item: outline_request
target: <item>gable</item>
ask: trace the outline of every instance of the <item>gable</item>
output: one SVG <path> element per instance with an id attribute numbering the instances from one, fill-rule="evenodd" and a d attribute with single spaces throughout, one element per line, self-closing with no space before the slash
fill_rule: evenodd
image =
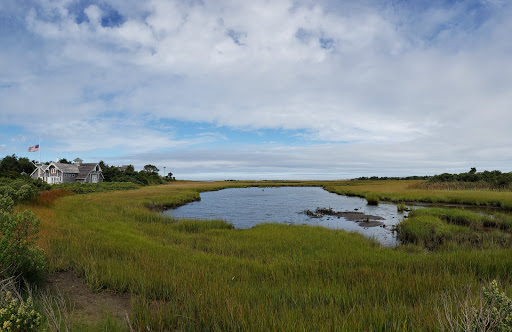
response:
<path id="1" fill-rule="evenodd" d="M 84 163 L 79 166 L 78 165 L 79 173 L 77 177 L 77 180 L 85 180 L 89 174 L 93 171 L 95 171 L 102 172 L 100 167 L 98 163 Z"/>

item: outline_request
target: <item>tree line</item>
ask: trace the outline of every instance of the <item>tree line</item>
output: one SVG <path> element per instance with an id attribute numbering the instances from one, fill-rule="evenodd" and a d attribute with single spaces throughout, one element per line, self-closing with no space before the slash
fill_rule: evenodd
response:
<path id="1" fill-rule="evenodd" d="M 430 176 L 416 176 L 396 177 L 386 177 L 372 176 L 370 177 L 361 177 L 353 179 L 354 180 L 383 180 L 381 181 L 388 180 L 426 180 L 430 178 Z"/>
<path id="2" fill-rule="evenodd" d="M 131 182 L 140 185 L 161 184 L 176 180 L 171 171 L 163 177 L 159 175 L 159 170 L 156 166 L 149 164 L 145 165 L 141 171 L 136 171 L 133 165 L 129 165 L 124 167 L 111 166 L 102 161 L 98 162 L 102 170 L 105 182 Z M 0 160 L 0 178 L 13 179 L 24 179 L 28 182 L 30 174 L 36 169 L 35 165 L 35 161 L 31 161 L 27 158 L 23 157 L 17 157 L 15 154 L 6 156 Z M 59 161 L 59 163 L 71 164 L 72 162 L 62 157 Z M 44 163 L 49 165 L 49 162 Z"/>
<path id="3" fill-rule="evenodd" d="M 110 166 L 102 161 L 100 161 L 100 167 L 101 167 L 105 182 L 131 182 L 139 185 L 162 184 L 175 180 L 173 173 L 169 172 L 166 176 L 162 177 L 159 174 L 159 170 L 156 166 L 149 164 L 145 165 L 141 171 L 135 171 L 133 164 L 125 167 Z"/>
<path id="4" fill-rule="evenodd" d="M 428 181 L 430 183 L 456 182 L 475 183 L 486 183 L 490 185 L 495 188 L 508 188 L 512 183 L 512 172 L 504 173 L 498 170 L 478 172 L 474 167 L 467 172 L 456 174 L 444 173 L 437 175 L 431 177 Z"/>

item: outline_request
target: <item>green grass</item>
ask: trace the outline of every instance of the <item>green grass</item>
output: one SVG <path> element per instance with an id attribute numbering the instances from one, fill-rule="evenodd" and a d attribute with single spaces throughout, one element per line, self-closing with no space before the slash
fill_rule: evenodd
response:
<path id="1" fill-rule="evenodd" d="M 79 194 L 85 194 L 90 193 L 112 191 L 127 190 L 131 190 L 140 188 L 140 186 L 130 182 L 112 182 L 90 183 L 76 183 L 69 183 L 57 184 L 52 186 L 53 189 L 66 189 L 74 193 Z"/>
<path id="2" fill-rule="evenodd" d="M 446 209 L 432 208 L 430 209 L 418 209 L 413 211 L 409 214 L 409 218 L 398 225 L 398 237 L 404 243 L 418 244 L 430 250 L 436 250 L 444 247 L 451 249 L 454 247 L 461 248 L 510 248 L 512 244 L 512 215 L 500 213 L 489 215 L 457 209 Z"/>
<path id="3" fill-rule="evenodd" d="M 396 249 L 382 247 L 377 243 L 360 235 L 318 227 L 263 224 L 251 229 L 239 230 L 222 221 L 209 222 L 192 220 L 177 220 L 148 210 L 178 205 L 197 199 L 199 192 L 237 186 L 292 185 L 288 182 L 256 183 L 233 182 L 210 183 L 177 182 L 170 185 L 145 187 L 138 190 L 76 195 L 58 198 L 51 207 L 34 205 L 35 213 L 42 218 L 41 245 L 46 252 L 52 269 L 75 269 L 94 290 L 108 289 L 132 294 L 132 323 L 137 329 L 197 331 L 268 330 L 286 331 L 311 330 L 367 331 L 372 330 L 432 331 L 437 329 L 436 307 L 441 305 L 443 291 L 461 291 L 471 286 L 477 292 L 482 282 L 497 279 L 511 292 L 512 249 L 499 246 L 429 251 L 420 243 L 410 243 Z M 430 215 L 419 212 L 418 218 L 423 218 L 424 224 L 443 236 L 481 225 L 470 217 L 438 213 Z M 323 186 L 334 192 L 369 193 L 371 185 L 359 183 L 355 185 L 351 182 L 301 183 L 292 184 Z M 381 199 L 395 195 L 411 196 L 405 184 L 385 183 L 375 191 Z M 424 228 L 413 225 L 411 233 L 429 237 Z M 505 229 L 510 224 L 503 218 L 495 230 Z M 482 203 L 489 198 L 481 194 Z"/>
<path id="4" fill-rule="evenodd" d="M 378 195 L 381 201 L 389 201 L 398 203 L 405 202 L 444 203 L 453 204 L 464 204 L 489 207 L 496 207 L 505 210 L 512 210 L 512 191 L 482 190 L 435 190 L 425 189 L 422 185 L 425 181 L 413 180 L 391 180 L 387 181 L 351 181 L 327 183 L 321 184 L 325 189 L 331 192 L 343 195 L 365 197 L 369 194 Z"/>
<path id="5" fill-rule="evenodd" d="M 365 199 L 367 200 L 367 204 L 370 205 L 378 205 L 379 201 L 379 196 L 375 194 L 371 193 L 365 195 Z"/>

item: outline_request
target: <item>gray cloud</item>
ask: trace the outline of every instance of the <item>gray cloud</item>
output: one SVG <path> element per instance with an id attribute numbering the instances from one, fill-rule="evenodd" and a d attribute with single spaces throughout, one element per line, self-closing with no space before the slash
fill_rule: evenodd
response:
<path id="1" fill-rule="evenodd" d="M 265 174 L 286 172 L 342 174 L 383 171 L 393 173 L 397 169 L 428 172 L 435 167 L 465 167 L 472 163 L 503 168 L 511 158 L 506 143 L 510 141 L 512 69 L 508 64 L 512 41 L 509 37 L 511 8 L 506 3 L 483 1 L 476 11 L 461 2 L 451 6 L 433 3 L 423 8 L 375 1 L 311 3 L 287 0 L 268 2 L 233 3 L 226 1 L 200 3 L 152 0 L 147 2 L 106 1 L 83 8 L 72 8 L 69 1 L 47 1 L 21 6 L 9 1 L 0 6 L 0 10 L 24 27 L 17 40 L 0 33 L 6 47 L 0 53 L 0 63 L 5 70 L 0 78 L 0 124 L 23 126 L 27 134 L 41 133 L 59 143 L 63 151 L 79 150 L 90 151 L 96 146 L 118 150 L 130 138 L 132 152 L 141 153 L 151 147 L 151 157 L 182 166 L 181 171 L 217 174 L 228 168 L 242 175 L 258 169 Z M 148 126 L 148 122 L 173 119 L 206 123 L 244 130 L 283 129 L 300 130 L 308 145 L 245 147 L 241 141 L 232 149 L 214 148 L 215 153 L 196 148 L 187 153 L 180 148 L 226 140 L 216 135 L 183 138 Z M 101 25 L 112 10 L 123 18 L 117 22 Z M 179 150 L 171 161 L 158 151 L 165 148 Z M 384 166 L 375 169 L 371 162 Z"/>

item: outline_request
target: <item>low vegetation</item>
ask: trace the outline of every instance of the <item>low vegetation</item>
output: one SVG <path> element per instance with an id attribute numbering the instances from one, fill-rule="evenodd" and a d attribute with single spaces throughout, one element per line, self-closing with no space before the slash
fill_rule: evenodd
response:
<path id="1" fill-rule="evenodd" d="M 367 194 L 374 194 L 379 196 L 380 201 L 388 201 L 397 203 L 414 202 L 440 204 L 440 203 L 455 204 L 462 204 L 486 207 L 494 207 L 506 210 L 512 210 L 512 192 L 504 190 L 430 190 L 424 186 L 424 181 L 416 180 L 407 181 L 403 180 L 394 180 L 392 181 L 346 181 L 335 184 L 331 183 L 325 183 L 324 188 L 329 191 L 334 193 L 351 196 L 357 196 L 365 198 Z"/>
<path id="2" fill-rule="evenodd" d="M 150 330 L 220 331 L 229 330 L 345 330 L 350 331 L 389 330 L 404 331 L 461 330 L 461 326 L 471 326 L 470 331 L 493 324 L 499 311 L 500 322 L 508 322 L 509 313 L 506 294 L 512 292 L 512 218 L 503 211 L 512 207 L 512 192 L 504 190 L 437 190 L 421 187 L 424 180 L 353 181 L 327 182 L 226 182 L 208 183 L 175 181 L 168 185 L 138 187 L 128 182 L 105 184 L 88 187 L 58 186 L 25 199 L 23 195 L 3 195 L 3 217 L 14 221 L 26 240 L 20 241 L 31 250 L 17 252 L 32 257 L 26 261 L 42 262 L 33 241 L 46 254 L 41 266 L 40 273 L 24 275 L 33 282 L 38 282 L 46 269 L 50 272 L 73 270 L 86 281 L 90 289 L 131 294 L 131 309 L 127 318 L 107 315 L 101 321 L 78 321 L 66 310 L 46 310 L 68 306 L 64 300 L 56 304 L 54 295 L 34 296 L 18 287 L 19 305 L 31 306 L 35 314 L 28 321 L 44 330 L 109 330 L 113 331 Z M 232 187 L 291 186 L 321 186 L 334 193 L 361 196 L 372 202 L 391 201 L 402 203 L 396 208 L 407 212 L 407 202 L 460 203 L 499 208 L 482 212 L 446 209 L 414 209 L 397 230 L 403 244 L 396 248 L 386 248 L 363 236 L 319 227 L 264 224 L 251 229 L 237 230 L 224 221 L 179 220 L 161 215 L 158 211 L 200 199 L 200 192 Z M 13 239 L 8 230 L 2 233 L 4 240 Z M 467 320 L 461 319 L 463 312 L 469 312 Z M 34 216 L 22 211 L 31 208 Z M 3 270 L 12 265 L 6 261 Z M 12 270 L 4 276 L 9 280 Z M 16 193 L 22 185 L 12 189 Z M 507 323 L 499 327 L 506 330 Z"/>
<path id="3" fill-rule="evenodd" d="M 99 192 L 115 191 L 126 190 L 132 190 L 137 189 L 141 186 L 131 182 L 103 182 L 101 183 L 65 183 L 61 184 L 53 185 L 51 191 L 62 189 L 78 194 L 83 194 Z"/>
<path id="4" fill-rule="evenodd" d="M 397 211 L 400 212 L 407 212 L 411 210 L 405 205 L 407 204 L 401 203 L 397 205 Z"/>
<path id="5" fill-rule="evenodd" d="M 479 294 L 478 298 L 474 298 L 469 290 L 463 297 L 456 293 L 451 294 L 447 293 L 443 295 L 443 304 L 441 308 L 438 308 L 438 317 L 440 330 L 445 331 L 512 331 L 512 301 L 505 293 L 501 291 L 495 279 L 489 285 L 484 287 Z"/>
<path id="6" fill-rule="evenodd" d="M 0 178 L 0 196 L 10 197 L 14 202 L 20 202 L 27 201 L 37 196 L 41 191 L 45 191 L 51 189 L 50 185 L 43 181 L 39 180 L 33 180 L 27 177 L 22 178 L 13 179 L 9 178 Z"/>
<path id="7" fill-rule="evenodd" d="M 469 249 L 480 248 L 510 248 L 512 244 L 512 218 L 511 214 L 496 213 L 492 215 L 488 215 L 474 212 L 456 209 L 433 209 L 418 209 L 414 210 L 409 214 L 409 218 L 398 225 L 397 229 L 398 233 L 398 238 L 405 244 L 411 244 L 420 245 L 430 250 L 436 250 L 440 248 L 457 249 L 465 248 Z"/>
<path id="8" fill-rule="evenodd" d="M 38 232 L 39 222 L 31 211 L 27 210 L 20 212 L 14 210 L 14 201 L 11 193 L 0 194 L 0 331 L 34 331 L 39 325 L 41 321 L 41 314 L 35 310 L 33 299 L 30 293 L 24 294 L 23 287 L 42 283 L 46 272 L 46 261 L 41 249 L 33 245 Z M 26 185 L 22 185 L 19 191 L 14 192 L 14 196 L 18 202 L 22 200 L 29 200 L 31 195 L 19 195 Z"/>
<path id="9" fill-rule="evenodd" d="M 0 279 L 0 331 L 11 331 L 15 332 L 22 331 L 36 331 L 40 325 L 42 320 L 42 316 L 36 309 L 33 298 L 30 292 L 26 295 L 23 295 L 13 277 L 7 278 Z"/>
<path id="10" fill-rule="evenodd" d="M 378 205 L 379 201 L 379 196 L 376 194 L 370 193 L 365 195 L 365 199 L 367 200 L 367 204 L 370 205 Z"/>
<path id="11" fill-rule="evenodd" d="M 482 281 L 498 280 L 509 292 L 511 283 L 512 254 L 508 245 L 494 245 L 486 240 L 476 246 L 449 245 L 450 241 L 434 247 L 413 240 L 397 248 L 386 248 L 360 235 L 316 227 L 266 224 L 245 230 L 237 230 L 223 221 L 176 220 L 151 211 L 148 207 L 157 210 L 170 206 L 176 206 L 198 199 L 200 192 L 230 187 L 282 185 L 310 185 L 323 186 L 331 191 L 364 189 L 365 195 L 373 191 L 379 196 L 419 194 L 417 189 L 409 189 L 410 181 L 378 181 L 379 186 L 370 181 L 316 182 L 309 183 L 269 182 L 248 183 L 231 181 L 218 183 L 175 182 L 171 185 L 145 187 L 141 189 L 59 197 L 50 207 L 33 204 L 32 209 L 42 220 L 40 245 L 48 255 L 50 270 L 73 269 L 86 280 L 91 289 L 130 293 L 132 298 L 130 325 L 135 330 L 349 330 L 435 330 L 439 328 L 438 309 L 443 304 L 443 293 L 451 289 L 462 294 L 471 286 L 471 298 L 477 298 Z M 478 218 L 472 214 L 452 215 L 448 212 L 439 211 L 421 218 L 434 217 L 450 227 L 464 227 L 474 232 L 491 229 L 507 235 L 508 219 Z M 129 330 L 123 319 L 110 317 L 111 325 L 120 330 Z M 510 198 L 503 196 L 500 205 Z M 480 200 L 487 197 L 480 192 Z"/>

